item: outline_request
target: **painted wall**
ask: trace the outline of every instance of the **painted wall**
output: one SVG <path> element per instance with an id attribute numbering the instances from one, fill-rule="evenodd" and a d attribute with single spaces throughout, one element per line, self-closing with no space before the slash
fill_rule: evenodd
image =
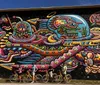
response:
<path id="1" fill-rule="evenodd" d="M 100 47 L 100 14 L 99 9 L 100 7 L 95 7 L 91 8 L 75 8 L 67 9 L 69 8 L 63 9 L 53 9 L 29 10 L 19 11 L 21 10 L 13 11 L 4 11 L 0 12 L 0 67 L 3 67 L 3 68 L 12 71 L 14 67 L 16 70 L 16 72 L 19 68 L 23 68 L 24 70 L 29 69 L 33 70 L 32 69 L 33 64 L 34 65 L 38 68 L 38 72 L 44 72 L 48 70 L 50 66 L 54 69 L 57 70 L 58 67 L 65 63 L 68 67 L 68 73 L 73 73 L 77 68 L 82 68 L 81 71 L 75 71 L 78 72 L 84 72 L 84 75 L 82 74 L 86 79 L 87 75 L 85 74 L 96 74 L 100 73 L 100 51 L 99 53 Z M 72 77 L 75 77 L 75 73 L 74 75 L 72 74 Z M 88 11 L 88 10 L 92 10 L 93 11 Z M 77 76 L 80 74 L 76 75 Z M 1 69 L 2 72 L 2 68 Z"/>

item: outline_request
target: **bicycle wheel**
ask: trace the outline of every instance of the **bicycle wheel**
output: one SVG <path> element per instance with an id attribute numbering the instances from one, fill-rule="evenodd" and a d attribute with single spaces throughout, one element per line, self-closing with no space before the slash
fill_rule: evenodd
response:
<path id="1" fill-rule="evenodd" d="M 65 83 L 67 83 L 71 82 L 72 78 L 73 77 L 69 74 L 67 74 L 64 79 Z"/>
<path id="2" fill-rule="evenodd" d="M 26 83 L 28 82 L 28 79 L 26 74 L 21 75 L 22 79 L 21 78 L 21 82 Z"/>
<path id="3" fill-rule="evenodd" d="M 62 81 L 62 77 L 61 76 L 56 74 L 55 72 L 53 76 L 54 78 L 54 82 L 57 83 L 61 83 Z"/>
<path id="4" fill-rule="evenodd" d="M 43 75 L 42 81 L 43 83 L 47 83 L 49 80 L 49 76 L 45 75 Z"/>
<path id="5" fill-rule="evenodd" d="M 36 74 L 35 79 L 36 82 L 42 82 L 43 79 L 41 74 Z"/>
<path id="6" fill-rule="evenodd" d="M 26 75 L 26 81 L 24 82 L 31 83 L 32 81 L 32 76 L 30 76 Z"/>
<path id="7" fill-rule="evenodd" d="M 12 74 L 9 78 L 9 79 L 11 83 L 15 83 L 18 82 L 18 77 L 19 76 L 15 75 Z"/>

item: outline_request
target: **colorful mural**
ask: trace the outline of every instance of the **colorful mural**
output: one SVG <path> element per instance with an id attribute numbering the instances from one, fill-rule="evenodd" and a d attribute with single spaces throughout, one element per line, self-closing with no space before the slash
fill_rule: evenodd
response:
<path id="1" fill-rule="evenodd" d="M 11 71 L 13 67 L 19 68 L 20 66 L 24 68 L 31 69 L 33 65 L 37 66 L 39 72 L 43 71 L 48 70 L 49 66 L 50 66 L 54 69 L 55 69 L 64 63 L 66 63 L 68 67 L 68 71 L 69 73 L 74 70 L 79 66 L 77 65 L 82 65 L 85 67 L 85 71 L 87 74 L 94 73 L 92 74 L 100 73 L 100 25 L 100 13 L 98 12 L 92 14 L 91 13 L 87 20 L 87 18 L 81 15 L 77 14 L 61 14 L 63 13 L 58 14 L 54 11 L 55 12 L 50 12 L 45 18 L 41 18 L 41 14 L 39 17 L 35 17 L 29 18 L 29 16 L 28 15 L 25 19 L 19 16 L 10 16 L 7 14 L 1 16 L 0 21 L 0 66 Z"/>

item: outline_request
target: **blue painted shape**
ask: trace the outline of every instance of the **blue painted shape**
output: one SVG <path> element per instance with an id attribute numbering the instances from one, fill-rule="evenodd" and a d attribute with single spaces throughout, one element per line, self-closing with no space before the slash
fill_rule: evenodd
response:
<path id="1" fill-rule="evenodd" d="M 32 64 L 36 62 L 28 62 L 18 61 L 18 63 L 23 64 Z"/>
<path id="2" fill-rule="evenodd" d="M 0 31 L 2 31 L 2 28 L 0 28 Z"/>
<path id="3" fill-rule="evenodd" d="M 37 60 L 25 60 L 22 62 L 35 62 Z"/>
<path id="4" fill-rule="evenodd" d="M 16 50 L 18 48 L 14 47 L 13 50 Z"/>
<path id="5" fill-rule="evenodd" d="M 33 54 L 30 56 L 35 57 L 41 57 L 41 55 L 39 54 Z"/>
<path id="6" fill-rule="evenodd" d="M 35 60 L 36 60 L 40 59 L 36 57 L 35 59 L 35 57 L 31 58 L 33 57 L 22 60 L 24 61 Z"/>
<path id="7" fill-rule="evenodd" d="M 19 51 L 22 50 L 22 47 L 19 47 L 18 49 Z"/>
<path id="8" fill-rule="evenodd" d="M 23 64 L 31 64 L 35 63 L 39 58 L 40 60 L 41 55 L 39 54 L 31 54 L 33 55 L 29 56 L 21 61 L 18 61 L 18 63 Z"/>
<path id="9" fill-rule="evenodd" d="M 88 24 L 85 19 L 78 15 L 56 15 L 52 17 L 48 20 L 47 25 L 48 29 L 54 32 L 57 36 L 59 38 L 63 35 L 61 34 L 60 34 L 58 30 L 63 28 L 59 27 L 61 26 L 65 26 L 67 30 L 68 28 L 68 31 L 66 32 L 70 33 L 71 31 L 71 35 L 73 33 L 71 29 L 73 29 L 70 27 L 76 27 L 74 29 L 76 30 L 73 32 L 77 33 L 77 38 L 78 36 L 77 40 L 88 39 L 86 38 L 90 39 L 91 38 L 90 35 L 90 30 Z M 56 27 L 54 24 L 51 23 L 55 23 L 58 19 L 60 23 L 63 23 L 61 21 L 65 22 L 62 24 L 58 24 Z M 85 37 L 84 39 L 83 34 L 83 32 Z M 54 19 L 57 18 L 56 20 Z M 71 21 L 71 25 L 70 23 Z"/>

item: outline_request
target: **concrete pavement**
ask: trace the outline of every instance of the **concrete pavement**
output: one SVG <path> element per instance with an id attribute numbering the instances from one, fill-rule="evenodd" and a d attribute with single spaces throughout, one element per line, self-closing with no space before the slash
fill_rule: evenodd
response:
<path id="1" fill-rule="evenodd" d="M 0 85 L 58 85 L 54 83 L 53 83 L 0 83 Z M 75 84 L 58 84 L 59 85 L 94 85 L 94 84 L 84 84 L 79 83 Z M 96 84 L 95 85 L 99 85 L 100 84 Z"/>

